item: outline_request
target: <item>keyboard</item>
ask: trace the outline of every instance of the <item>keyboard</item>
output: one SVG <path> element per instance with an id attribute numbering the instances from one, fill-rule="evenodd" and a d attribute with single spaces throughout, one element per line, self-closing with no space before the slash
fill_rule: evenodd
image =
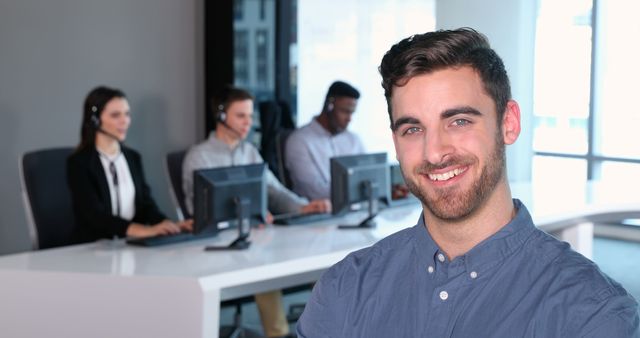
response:
<path id="1" fill-rule="evenodd" d="M 215 232 L 203 232 L 196 234 L 189 232 L 180 233 L 171 235 L 163 235 L 151 237 L 141 238 L 129 238 L 126 240 L 127 244 L 151 247 L 178 243 L 202 239 L 214 237 L 218 234 Z"/>
<path id="2" fill-rule="evenodd" d="M 274 216 L 274 225 L 302 225 L 334 218 L 333 214 L 327 213 L 314 213 L 312 214 L 297 214 L 289 215 L 291 214 Z"/>

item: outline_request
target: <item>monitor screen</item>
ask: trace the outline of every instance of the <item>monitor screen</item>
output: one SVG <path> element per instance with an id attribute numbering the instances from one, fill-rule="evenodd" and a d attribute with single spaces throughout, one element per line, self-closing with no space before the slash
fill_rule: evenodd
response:
<path id="1" fill-rule="evenodd" d="M 331 201 L 334 214 L 341 214 L 349 211 L 352 205 L 371 200 L 369 204 L 369 208 L 376 207 L 379 202 L 388 205 L 390 198 L 390 176 L 386 153 L 375 153 L 373 154 L 365 154 L 335 157 L 330 159 L 331 179 Z"/>
<path id="2" fill-rule="evenodd" d="M 250 221 L 264 222 L 266 217 L 267 194 L 265 177 L 266 173 L 264 164 L 246 165 L 198 170 L 194 171 L 194 233 L 208 231 L 217 232 L 232 225 L 232 226 L 243 225 L 238 227 L 240 235 L 244 234 L 248 236 Z"/>

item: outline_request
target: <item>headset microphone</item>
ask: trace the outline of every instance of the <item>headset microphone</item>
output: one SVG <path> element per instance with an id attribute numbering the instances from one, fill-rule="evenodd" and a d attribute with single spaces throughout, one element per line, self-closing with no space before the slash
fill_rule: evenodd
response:
<path id="1" fill-rule="evenodd" d="M 244 138 L 241 133 L 233 128 L 228 124 L 227 125 L 226 121 L 220 121 L 220 123 L 233 133 L 237 135 L 236 136 L 240 139 L 243 140 Z"/>
<path id="2" fill-rule="evenodd" d="M 106 131 L 102 128 L 101 129 L 101 124 L 98 112 L 97 106 L 93 105 L 91 108 L 92 114 L 90 122 L 92 126 L 96 131 L 101 133 L 119 142 L 120 142 L 120 138 L 111 133 Z"/>
<path id="3" fill-rule="evenodd" d="M 240 139 L 244 139 L 244 138 L 241 133 L 236 130 L 233 128 L 226 122 L 227 116 L 226 112 L 224 110 L 224 106 L 223 104 L 219 104 L 217 108 L 218 108 L 217 117 L 218 122 L 219 122 L 225 127 L 233 133 Z"/>

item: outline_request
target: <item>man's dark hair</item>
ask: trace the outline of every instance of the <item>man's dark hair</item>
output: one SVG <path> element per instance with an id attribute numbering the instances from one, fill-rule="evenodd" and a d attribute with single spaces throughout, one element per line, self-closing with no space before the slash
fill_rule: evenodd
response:
<path id="1" fill-rule="evenodd" d="M 327 101 L 331 97 L 335 98 L 338 97 L 348 97 L 356 99 L 359 99 L 360 95 L 358 90 L 352 86 L 344 82 L 340 81 L 336 81 L 331 84 L 328 90 L 326 97 Z"/>
<path id="2" fill-rule="evenodd" d="M 226 85 L 216 92 L 211 99 L 212 109 L 216 116 L 220 111 L 226 111 L 231 104 L 232 103 L 238 101 L 251 100 L 255 100 L 251 93 L 244 89 L 230 85 Z"/>
<path id="3" fill-rule="evenodd" d="M 498 119 L 498 125 L 500 125 L 507 103 L 511 98 L 511 91 L 508 76 L 501 58 L 497 54 L 490 46 L 486 36 L 470 28 L 461 28 L 454 30 L 441 30 L 412 36 L 404 39 L 396 44 L 385 54 L 379 67 L 379 71 L 382 77 L 382 85 L 387 103 L 388 112 L 392 129 L 393 125 L 391 102 L 394 86 L 400 87 L 405 85 L 411 78 L 447 68 L 455 68 L 465 66 L 470 66 L 478 73 L 484 85 L 485 91 L 494 101 Z"/>

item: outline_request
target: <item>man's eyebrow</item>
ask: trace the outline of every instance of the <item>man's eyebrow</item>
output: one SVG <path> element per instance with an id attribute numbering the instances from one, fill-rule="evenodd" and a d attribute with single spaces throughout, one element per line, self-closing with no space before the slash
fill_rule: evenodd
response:
<path id="1" fill-rule="evenodd" d="M 392 131 L 396 131 L 398 129 L 404 124 L 418 124 L 420 123 L 419 120 L 413 117 L 402 117 L 393 122 Z"/>
<path id="2" fill-rule="evenodd" d="M 459 107 L 448 109 L 442 112 L 441 115 L 441 119 L 447 119 L 453 117 L 457 115 L 468 115 L 481 116 L 482 114 L 481 112 L 474 108 L 469 106 L 462 106 L 464 107 Z"/>

